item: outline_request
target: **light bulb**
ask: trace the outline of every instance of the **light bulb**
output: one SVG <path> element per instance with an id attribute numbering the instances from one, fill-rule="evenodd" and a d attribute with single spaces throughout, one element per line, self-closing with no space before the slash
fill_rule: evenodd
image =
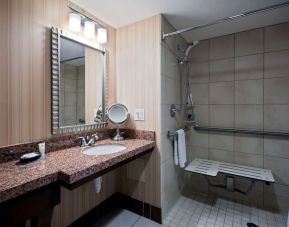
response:
<path id="1" fill-rule="evenodd" d="M 97 39 L 98 43 L 103 44 L 107 43 L 107 29 L 103 28 L 98 28 L 97 31 Z"/>
<path id="2" fill-rule="evenodd" d="M 94 23 L 91 21 L 85 21 L 84 24 L 84 33 L 85 37 L 90 38 L 94 38 L 95 36 L 95 23 Z"/>
<path id="3" fill-rule="evenodd" d="M 70 13 L 69 16 L 69 29 L 75 32 L 79 32 L 81 29 L 81 16 L 79 14 L 75 13 Z"/>

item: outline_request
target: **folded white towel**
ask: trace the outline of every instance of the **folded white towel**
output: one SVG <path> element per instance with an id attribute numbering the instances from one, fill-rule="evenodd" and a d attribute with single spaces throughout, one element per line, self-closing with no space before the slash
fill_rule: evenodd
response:
<path id="1" fill-rule="evenodd" d="M 178 149 L 178 140 L 177 136 L 174 136 L 174 159 L 175 165 L 179 165 Z"/>
<path id="2" fill-rule="evenodd" d="M 179 164 L 181 168 L 184 168 L 187 161 L 186 152 L 186 146 L 185 137 L 185 133 L 183 129 L 181 129 L 177 131 L 178 135 L 178 150 Z"/>
<path id="3" fill-rule="evenodd" d="M 102 177 L 99 177 L 95 179 L 94 182 L 95 191 L 96 193 L 100 193 L 101 189 L 102 181 Z"/>

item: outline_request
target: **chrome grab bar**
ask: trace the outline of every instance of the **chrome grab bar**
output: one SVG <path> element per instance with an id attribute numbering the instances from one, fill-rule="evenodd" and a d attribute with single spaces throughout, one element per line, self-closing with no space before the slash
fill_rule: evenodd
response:
<path id="1" fill-rule="evenodd" d="M 259 135 L 274 136 L 278 136 L 289 137 L 289 132 L 285 131 L 268 131 L 264 130 L 248 129 L 229 128 L 210 127 L 206 126 L 195 125 L 194 128 L 195 130 L 200 131 L 204 131 L 223 132 L 239 133 L 250 134 Z"/>
<path id="2" fill-rule="evenodd" d="M 167 134 L 168 139 L 169 138 L 174 137 L 178 135 L 177 131 L 168 131 Z M 185 127 L 182 129 L 186 132 L 190 130 L 189 127 Z"/>

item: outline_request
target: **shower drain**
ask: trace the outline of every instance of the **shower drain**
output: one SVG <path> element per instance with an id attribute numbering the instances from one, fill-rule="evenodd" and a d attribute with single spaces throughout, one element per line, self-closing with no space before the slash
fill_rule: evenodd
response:
<path id="1" fill-rule="evenodd" d="M 248 222 L 247 225 L 249 227 L 257 227 L 259 226 L 253 223 Z"/>

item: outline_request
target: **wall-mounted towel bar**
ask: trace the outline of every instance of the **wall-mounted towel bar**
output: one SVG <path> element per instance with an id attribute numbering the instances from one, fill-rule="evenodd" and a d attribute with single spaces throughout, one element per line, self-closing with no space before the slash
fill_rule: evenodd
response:
<path id="1" fill-rule="evenodd" d="M 177 131 L 168 131 L 167 136 L 168 137 L 170 138 L 178 135 Z M 190 130 L 189 127 L 185 127 L 182 129 L 186 132 Z"/>
<path id="2" fill-rule="evenodd" d="M 200 131 L 206 131 L 223 132 L 242 133 L 248 134 L 263 135 L 272 136 L 276 136 L 289 137 L 289 132 L 283 131 L 267 131 L 263 130 L 247 129 L 228 128 L 224 128 L 212 127 L 203 126 L 195 125 L 194 128 L 195 130 Z"/>

